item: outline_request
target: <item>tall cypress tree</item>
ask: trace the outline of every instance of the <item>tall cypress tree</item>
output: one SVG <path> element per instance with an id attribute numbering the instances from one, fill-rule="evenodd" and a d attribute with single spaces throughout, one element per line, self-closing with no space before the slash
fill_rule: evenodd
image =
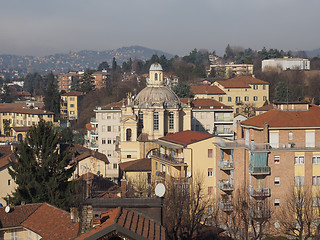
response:
<path id="1" fill-rule="evenodd" d="M 68 209 L 72 200 L 73 184 L 67 180 L 72 176 L 75 166 L 69 167 L 71 156 L 68 150 L 62 151 L 60 149 L 58 135 L 54 131 L 50 123 L 41 120 L 38 125 L 33 126 L 25 140 L 20 143 L 16 152 L 15 151 L 16 161 L 11 161 L 11 170 L 9 167 L 9 172 L 12 177 L 18 186 L 16 190 L 12 195 L 8 197 L 10 202 L 14 204 L 19 204 L 23 201 L 26 203 L 33 203 L 46 202 L 48 203 L 64 209 Z"/>
<path id="2" fill-rule="evenodd" d="M 44 100 L 45 108 L 48 111 L 54 112 L 55 114 L 56 120 L 59 116 L 60 112 L 60 96 L 58 91 L 56 81 L 55 83 L 55 78 L 52 72 L 47 76 L 48 78 L 48 82 Z"/>

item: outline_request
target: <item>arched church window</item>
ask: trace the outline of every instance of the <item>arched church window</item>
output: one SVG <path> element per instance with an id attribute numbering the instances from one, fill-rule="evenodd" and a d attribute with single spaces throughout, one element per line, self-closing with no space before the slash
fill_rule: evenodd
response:
<path id="1" fill-rule="evenodd" d="M 126 141 L 131 141 L 132 134 L 132 130 L 129 128 L 127 128 L 126 131 Z"/>
<path id="2" fill-rule="evenodd" d="M 159 80 L 158 79 L 158 75 L 159 74 L 155 73 L 155 81 Z"/>

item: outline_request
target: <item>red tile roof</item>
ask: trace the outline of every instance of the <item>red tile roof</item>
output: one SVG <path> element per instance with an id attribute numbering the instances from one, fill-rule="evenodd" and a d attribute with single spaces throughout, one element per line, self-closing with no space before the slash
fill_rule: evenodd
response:
<path id="1" fill-rule="evenodd" d="M 53 112 L 49 112 L 44 110 L 36 109 L 32 109 L 26 108 L 26 104 L 24 103 L 3 103 L 1 104 L 0 105 L 0 113 L 17 113 L 32 114 L 39 115 L 54 114 Z"/>
<path id="2" fill-rule="evenodd" d="M 195 94 L 208 94 L 219 95 L 226 94 L 225 92 L 216 86 L 203 85 L 199 85 L 197 86 L 192 86 L 190 87 L 190 91 Z"/>
<path id="3" fill-rule="evenodd" d="M 292 111 L 272 110 L 241 122 L 241 125 L 248 126 L 252 126 L 256 127 L 263 128 L 264 124 L 268 124 L 269 127 L 276 128 L 290 127 L 295 128 L 311 128 L 309 127 L 320 128 L 320 107 L 311 104 L 308 111 L 301 110 L 299 111 Z"/>
<path id="4" fill-rule="evenodd" d="M 187 130 L 185 131 L 180 132 L 173 134 L 171 134 L 167 136 L 160 138 L 159 139 L 159 140 L 166 141 L 183 145 L 185 146 L 196 142 L 204 140 L 209 138 L 214 137 L 214 135 L 206 133 L 199 132 L 195 131 Z"/>
<path id="5" fill-rule="evenodd" d="M 189 101 L 191 105 L 191 107 L 195 108 L 211 109 L 209 108 L 218 109 L 232 109 L 232 107 L 224 105 L 225 104 L 220 103 L 220 102 L 213 99 L 208 99 L 202 98 L 204 99 L 197 98 L 199 99 L 193 99 L 184 98 L 180 99 L 181 102 L 187 104 Z"/>
<path id="6" fill-rule="evenodd" d="M 3 228 L 19 227 L 20 226 L 24 227 L 40 235 L 41 235 L 42 239 L 59 240 L 66 240 L 74 238 L 78 235 L 79 227 L 79 223 L 73 223 L 71 220 L 70 213 L 64 211 L 46 203 L 40 203 L 36 204 L 30 204 L 11 207 L 9 214 L 4 211 L 4 207 L 0 208 L 0 229 Z"/>
<path id="7" fill-rule="evenodd" d="M 10 159 L 14 160 L 14 155 L 11 149 L 11 145 L 7 146 L 0 146 L 0 168 L 7 166 L 10 162 Z"/>
<path id="8" fill-rule="evenodd" d="M 102 110 L 112 110 L 110 109 L 118 110 L 122 107 L 123 103 L 123 101 L 118 101 L 120 102 L 114 102 L 101 107 Z"/>
<path id="9" fill-rule="evenodd" d="M 13 127 L 11 128 L 15 130 L 15 132 L 26 132 L 30 130 L 31 128 L 31 126 L 25 126 L 21 127 Z"/>
<path id="10" fill-rule="evenodd" d="M 237 76 L 237 77 L 226 80 L 221 80 L 215 81 L 224 87 L 225 88 L 250 88 L 250 85 L 248 84 L 266 84 L 268 85 L 269 83 L 253 77 L 249 76 Z"/>
<path id="11" fill-rule="evenodd" d="M 102 214 L 100 220 L 102 223 L 88 232 L 81 235 L 74 239 L 78 240 L 85 239 L 89 237 L 92 239 L 98 239 L 111 233 L 115 231 L 121 233 L 122 229 L 129 230 L 126 235 L 132 235 L 128 238 L 139 239 L 159 240 L 166 239 L 166 232 L 164 227 L 149 219 L 142 216 L 142 215 L 130 210 L 124 209 L 119 207 L 114 209 L 109 210 Z M 109 227 L 114 226 L 114 229 Z"/>
<path id="12" fill-rule="evenodd" d="M 81 96 L 84 94 L 82 92 L 78 91 L 72 91 L 65 93 L 60 96 Z"/>
<path id="13" fill-rule="evenodd" d="M 100 160 L 103 161 L 108 164 L 109 162 L 109 161 L 106 155 L 102 153 L 98 152 L 82 146 L 78 144 L 72 144 L 70 147 L 71 152 L 75 155 L 77 155 L 73 159 L 71 163 L 72 165 L 72 163 L 80 161 L 91 156 Z"/>
<path id="14" fill-rule="evenodd" d="M 120 163 L 119 166 L 123 171 L 130 172 L 151 171 L 151 159 L 147 158 L 141 158 L 143 159 L 134 160 Z"/>

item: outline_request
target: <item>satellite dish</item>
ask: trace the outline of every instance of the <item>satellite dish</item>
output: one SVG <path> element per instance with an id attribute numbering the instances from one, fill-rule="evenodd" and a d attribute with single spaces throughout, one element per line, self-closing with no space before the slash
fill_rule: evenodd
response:
<path id="1" fill-rule="evenodd" d="M 165 185 L 162 183 L 158 183 L 155 188 L 155 195 L 159 197 L 163 197 L 165 193 Z"/>
<path id="2" fill-rule="evenodd" d="M 5 212 L 8 213 L 10 212 L 10 207 L 8 206 L 5 207 Z"/>
<path id="3" fill-rule="evenodd" d="M 187 174 L 187 178 L 188 176 L 190 178 L 192 175 L 191 171 L 190 173 L 189 171 Z"/>

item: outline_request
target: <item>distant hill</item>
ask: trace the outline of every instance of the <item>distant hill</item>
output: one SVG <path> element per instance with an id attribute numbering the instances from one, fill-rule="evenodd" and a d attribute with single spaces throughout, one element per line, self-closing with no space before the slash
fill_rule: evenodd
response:
<path id="1" fill-rule="evenodd" d="M 111 65 L 113 57 L 115 57 L 118 64 L 121 65 L 123 61 L 130 59 L 128 58 L 145 60 L 150 59 L 153 54 L 157 54 L 159 56 L 164 55 L 169 59 L 173 57 L 173 55 L 165 52 L 144 47 L 138 46 L 132 46 L 130 47 L 124 47 L 112 50 L 101 51 L 85 50 L 77 52 L 71 52 L 63 54 L 56 54 L 43 57 L 27 56 L 5 55 L 0 55 L 0 72 L 2 76 L 11 78 L 12 76 L 21 77 L 30 72 L 37 72 L 41 74 L 45 74 L 53 71 L 56 73 L 65 73 L 69 71 L 75 71 L 88 69 L 96 69 L 101 62 L 106 61 Z"/>

